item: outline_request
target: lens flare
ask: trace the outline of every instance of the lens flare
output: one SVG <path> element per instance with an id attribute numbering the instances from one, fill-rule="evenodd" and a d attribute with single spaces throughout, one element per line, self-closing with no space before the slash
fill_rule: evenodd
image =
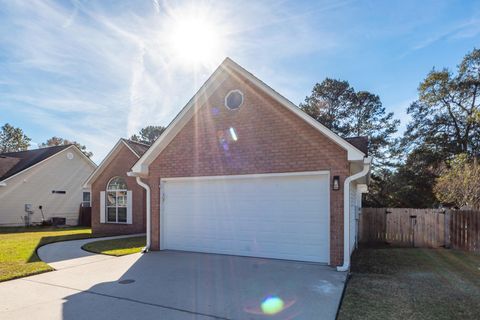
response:
<path id="1" fill-rule="evenodd" d="M 235 129 L 232 127 L 230 127 L 229 131 L 232 139 L 233 141 L 237 141 L 238 139 Z"/>
<path id="2" fill-rule="evenodd" d="M 273 315 L 278 313 L 282 311 L 284 307 L 284 303 L 282 299 L 276 296 L 269 296 L 262 302 L 261 307 L 263 313 L 269 315 Z"/>
<path id="3" fill-rule="evenodd" d="M 213 116 L 218 116 L 220 112 L 221 111 L 217 108 L 215 107 L 214 106 L 211 110 Z"/>
<path id="4" fill-rule="evenodd" d="M 230 27 L 230 23 L 219 10 L 212 6 L 192 2 L 192 5 L 168 6 L 168 16 L 163 23 L 163 30 L 166 36 L 161 40 L 165 50 L 170 53 L 172 61 L 176 62 L 185 67 L 191 67 L 195 68 L 203 66 L 210 68 L 216 65 L 226 55 L 225 53 L 228 48 L 228 38 Z"/>

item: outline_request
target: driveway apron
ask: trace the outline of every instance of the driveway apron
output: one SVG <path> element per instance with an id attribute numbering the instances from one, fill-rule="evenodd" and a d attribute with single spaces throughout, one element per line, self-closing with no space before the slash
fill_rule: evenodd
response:
<path id="1" fill-rule="evenodd" d="M 38 250 L 40 258 L 54 267 L 56 271 L 0 283 L 0 319 L 203 319 L 334 319 L 339 305 L 347 274 L 324 265 L 312 263 L 174 251 L 150 252 L 146 254 L 136 254 L 120 257 L 113 257 L 88 253 L 81 249 L 81 245 L 99 239 L 88 239 L 47 245 Z"/>

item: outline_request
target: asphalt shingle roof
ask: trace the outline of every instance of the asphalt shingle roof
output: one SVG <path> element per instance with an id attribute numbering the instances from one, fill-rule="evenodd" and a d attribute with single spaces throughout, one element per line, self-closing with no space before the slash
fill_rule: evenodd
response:
<path id="1" fill-rule="evenodd" d="M 360 136 L 358 137 L 354 137 L 344 138 L 344 140 L 345 140 L 368 156 L 368 137 L 364 136 Z"/>
<path id="2" fill-rule="evenodd" d="M 151 146 L 142 143 L 126 139 L 123 139 L 124 142 L 128 144 L 129 147 L 137 153 L 137 155 L 141 157 L 149 148 Z"/>
<path id="3" fill-rule="evenodd" d="M 57 146 L 16 152 L 0 153 L 0 181 L 4 180 L 42 161 L 67 148 L 72 145 L 63 145 L 61 146 Z"/>

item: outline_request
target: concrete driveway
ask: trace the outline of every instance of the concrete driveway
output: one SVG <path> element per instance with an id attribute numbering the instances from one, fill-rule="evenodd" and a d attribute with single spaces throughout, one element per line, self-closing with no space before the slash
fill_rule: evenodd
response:
<path id="1" fill-rule="evenodd" d="M 340 300 L 346 277 L 346 273 L 340 273 L 329 267 L 318 264 L 207 254 L 166 251 L 131 255 L 117 258 L 100 255 L 86 254 L 81 257 L 73 256 L 68 250 L 79 250 L 80 246 L 91 239 L 52 244 L 39 251 L 40 257 L 48 252 L 56 271 L 6 282 L 0 284 L 0 319 L 202 319 L 334 319 Z"/>
<path id="2" fill-rule="evenodd" d="M 72 267 L 77 267 L 81 265 L 111 259 L 116 259 L 116 257 L 107 255 L 96 254 L 83 250 L 81 247 L 85 244 L 96 241 L 124 238 L 143 236 L 146 234 L 133 234 L 131 235 L 115 236 L 92 239 L 86 239 L 80 240 L 59 242 L 46 245 L 37 249 L 37 253 L 41 260 L 48 264 L 56 270 L 59 270 Z"/>

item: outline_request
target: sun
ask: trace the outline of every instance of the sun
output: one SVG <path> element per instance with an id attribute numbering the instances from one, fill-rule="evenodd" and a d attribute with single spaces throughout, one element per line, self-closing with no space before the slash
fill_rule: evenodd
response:
<path id="1" fill-rule="evenodd" d="M 222 33 L 221 35 L 222 26 L 215 22 L 216 21 L 204 13 L 198 11 L 194 13 L 184 14 L 175 17 L 168 26 L 168 45 L 175 60 L 187 66 L 197 66 L 201 65 L 206 66 L 217 64 L 224 54 L 225 44 L 222 40 Z"/>

